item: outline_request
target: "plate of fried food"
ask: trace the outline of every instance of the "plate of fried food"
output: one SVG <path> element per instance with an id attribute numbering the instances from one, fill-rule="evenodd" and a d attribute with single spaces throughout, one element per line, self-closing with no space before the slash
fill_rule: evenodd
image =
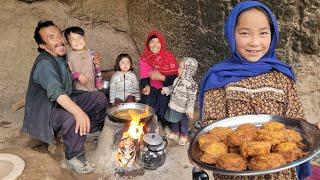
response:
<path id="1" fill-rule="evenodd" d="M 246 176 L 260 175 L 278 172 L 287 169 L 295 167 L 312 159 L 316 154 L 320 152 L 320 130 L 315 126 L 303 120 L 289 118 L 273 115 L 244 115 L 223 119 L 203 127 L 200 129 L 191 142 L 188 151 L 188 155 L 190 160 L 201 168 L 212 171 L 215 173 L 227 175 Z"/>

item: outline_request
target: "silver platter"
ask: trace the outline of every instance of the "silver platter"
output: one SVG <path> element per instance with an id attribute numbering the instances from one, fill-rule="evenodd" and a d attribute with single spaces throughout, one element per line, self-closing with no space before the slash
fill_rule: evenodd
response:
<path id="1" fill-rule="evenodd" d="M 218 174 L 240 176 L 253 176 L 273 173 L 282 171 L 291 168 L 295 167 L 299 165 L 312 159 L 316 154 L 320 152 L 320 130 L 315 126 L 305 121 L 301 120 L 272 115 L 246 115 L 242 116 L 239 116 L 223 119 L 216 122 L 212 124 L 207 125 L 200 129 L 191 142 L 188 151 L 188 155 L 190 160 L 197 165 L 204 169 L 212 171 Z M 199 148 L 198 139 L 200 135 L 206 133 L 210 130 L 216 127 L 230 127 L 234 129 L 242 124 L 249 123 L 255 124 L 259 128 L 262 124 L 272 120 L 285 124 L 286 128 L 293 129 L 297 131 L 301 134 L 303 139 L 303 143 L 306 145 L 303 149 L 303 151 L 309 153 L 305 156 L 297 160 L 282 166 L 275 168 L 270 169 L 253 171 L 253 170 L 238 171 L 234 171 L 226 170 L 218 168 L 214 165 L 208 164 L 200 161 L 200 156 L 202 155 L 202 151 Z"/>

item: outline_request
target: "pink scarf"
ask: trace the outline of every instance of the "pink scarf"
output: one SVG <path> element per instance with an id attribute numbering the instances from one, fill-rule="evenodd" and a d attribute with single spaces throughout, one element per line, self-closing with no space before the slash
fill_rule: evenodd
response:
<path id="1" fill-rule="evenodd" d="M 175 58 L 172 53 L 167 50 L 166 48 L 166 44 L 165 40 L 163 36 L 160 32 L 156 31 L 151 31 L 148 35 L 145 43 L 144 50 L 143 54 L 141 56 L 148 64 L 154 68 L 154 70 L 159 70 L 161 74 L 166 75 L 177 75 L 178 73 L 178 66 Z M 159 40 L 161 44 L 161 48 L 159 52 L 155 54 L 151 52 L 148 46 L 148 41 L 152 36 L 156 36 Z"/>

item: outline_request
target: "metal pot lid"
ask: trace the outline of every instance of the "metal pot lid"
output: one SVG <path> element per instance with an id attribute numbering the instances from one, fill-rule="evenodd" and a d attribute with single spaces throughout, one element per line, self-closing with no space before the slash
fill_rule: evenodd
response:
<path id="1" fill-rule="evenodd" d="M 143 141 L 149 145 L 155 146 L 159 145 L 163 143 L 163 140 L 161 136 L 155 133 L 148 133 L 143 136 Z"/>

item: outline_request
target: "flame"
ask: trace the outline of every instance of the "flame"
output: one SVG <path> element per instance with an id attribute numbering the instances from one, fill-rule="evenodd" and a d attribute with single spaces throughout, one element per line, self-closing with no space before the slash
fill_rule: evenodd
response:
<path id="1" fill-rule="evenodd" d="M 144 113 L 139 113 L 138 111 L 134 110 L 128 110 L 129 115 L 131 116 L 131 120 L 128 132 L 124 132 L 123 137 L 129 137 L 129 136 L 133 138 L 134 139 L 139 139 L 142 133 L 143 133 L 143 129 L 144 123 L 140 122 L 141 117 L 147 117 L 149 114 L 149 109 L 150 108 L 146 107 L 143 112 Z"/>
<path id="2" fill-rule="evenodd" d="M 121 140 L 124 140 L 128 138 L 136 140 L 140 138 L 143 133 L 143 129 L 144 123 L 139 121 L 143 118 L 146 118 L 149 114 L 149 109 L 150 108 L 146 107 L 143 112 L 139 112 L 141 111 L 131 109 L 126 112 L 130 115 L 131 119 L 128 131 L 124 132 L 122 137 Z M 135 158 L 135 153 L 131 154 L 131 151 L 129 155 L 126 151 L 123 151 L 119 149 L 118 153 L 116 155 L 116 159 L 117 157 L 119 163 L 121 167 L 130 167 L 132 164 L 133 160 L 131 160 Z M 137 144 L 134 145 L 137 146 Z M 133 141 L 136 142 L 138 141 Z"/>
<path id="3" fill-rule="evenodd" d="M 130 125 L 128 132 L 129 130 L 130 137 L 132 137 L 134 139 L 139 139 L 141 135 L 143 132 L 143 127 L 144 123 L 138 123 L 140 124 Z"/>

